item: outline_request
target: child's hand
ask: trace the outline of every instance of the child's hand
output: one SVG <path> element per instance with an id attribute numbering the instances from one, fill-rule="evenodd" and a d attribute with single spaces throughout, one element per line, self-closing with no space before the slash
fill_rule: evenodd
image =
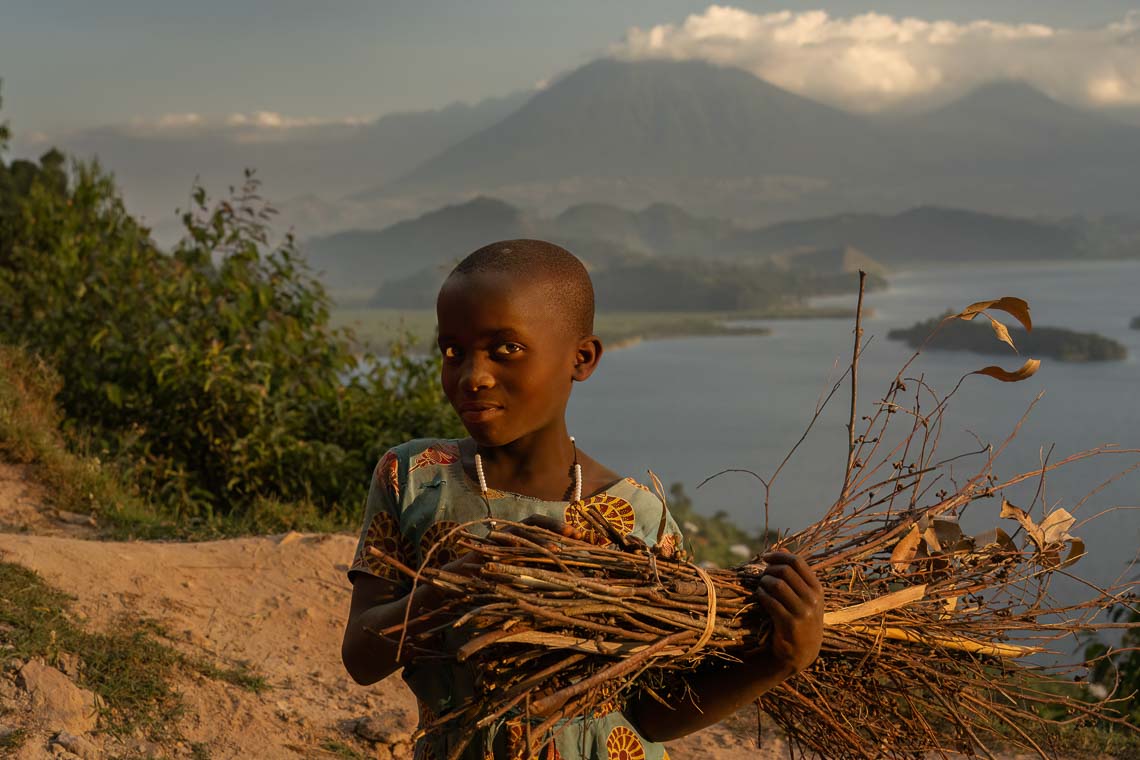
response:
<path id="1" fill-rule="evenodd" d="M 783 664 L 790 676 L 808 667 L 815 659 L 821 647 L 823 627 L 823 589 L 815 575 L 801 557 L 783 551 L 769 553 L 762 558 L 769 564 L 754 593 L 756 600 L 768 613 L 772 622 L 770 641 L 770 655 L 777 664 Z"/>

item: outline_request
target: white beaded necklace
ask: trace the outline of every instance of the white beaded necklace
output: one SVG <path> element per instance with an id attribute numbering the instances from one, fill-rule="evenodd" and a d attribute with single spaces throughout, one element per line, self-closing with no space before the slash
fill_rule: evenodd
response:
<path id="1" fill-rule="evenodd" d="M 582 493 L 582 469 L 578 459 L 575 438 L 570 435 L 570 441 L 574 447 L 574 460 L 573 465 L 574 477 L 573 502 L 581 501 Z M 475 467 L 481 494 L 485 499 L 489 497 L 489 489 L 487 484 L 480 454 L 476 451 L 474 455 L 474 459 Z"/>

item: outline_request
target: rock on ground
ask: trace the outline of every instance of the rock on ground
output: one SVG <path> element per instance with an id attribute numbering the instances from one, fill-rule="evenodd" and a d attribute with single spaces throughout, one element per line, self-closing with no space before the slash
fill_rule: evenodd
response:
<path id="1" fill-rule="evenodd" d="M 82 734 L 95 728 L 97 721 L 97 708 L 94 694 L 77 686 L 65 674 L 40 662 L 30 661 L 19 670 L 19 681 L 30 697 L 32 711 L 43 725 L 52 730 Z"/>

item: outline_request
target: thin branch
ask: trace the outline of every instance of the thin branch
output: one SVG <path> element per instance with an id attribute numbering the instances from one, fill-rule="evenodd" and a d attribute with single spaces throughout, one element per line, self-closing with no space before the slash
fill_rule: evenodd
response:
<path id="1" fill-rule="evenodd" d="M 863 332 L 861 324 L 866 274 L 864 270 L 858 270 L 859 277 L 858 296 L 854 334 L 854 343 L 850 368 L 851 387 L 849 420 L 847 425 L 848 437 L 848 455 L 840 497 L 840 501 L 847 501 L 852 473 L 855 466 L 855 422 L 857 403 L 858 377 L 858 364 L 860 353 L 860 345 Z"/>

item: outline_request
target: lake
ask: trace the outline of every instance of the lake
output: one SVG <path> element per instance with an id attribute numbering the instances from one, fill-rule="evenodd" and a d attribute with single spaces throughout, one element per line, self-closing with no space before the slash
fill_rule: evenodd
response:
<path id="1" fill-rule="evenodd" d="M 802 434 L 819 400 L 846 368 L 851 356 L 853 320 L 761 321 L 773 331 L 768 336 L 688 338 L 650 341 L 605 354 L 597 374 L 574 390 L 568 417 L 571 431 L 586 451 L 616 469 L 640 478 L 651 467 L 666 484 L 680 480 L 703 512 L 725 511 L 740 524 L 754 530 L 763 524 L 763 489 L 753 477 L 730 472 L 697 489 L 702 479 L 728 468 L 748 468 L 767 478 Z M 1140 262 L 1087 263 L 928 269 L 891 276 L 889 290 L 866 294 L 865 304 L 874 314 L 864 319 L 865 338 L 870 340 L 861 360 L 859 415 L 870 414 L 912 349 L 886 338 L 887 331 L 981 300 L 1014 295 L 1030 302 L 1034 323 L 1101 333 L 1128 346 L 1129 358 L 1122 362 L 1068 364 L 1044 358 L 1040 371 L 1027 381 L 1010 385 L 981 376 L 967 377 L 948 407 L 940 450 L 946 456 L 979 448 L 973 435 L 998 446 L 1039 393 L 1045 393 L 996 467 L 999 477 L 1030 470 L 1049 447 L 1055 445 L 1051 460 L 1107 442 L 1140 449 L 1140 330 L 1129 329 L 1129 321 L 1140 312 Z M 796 530 L 816 521 L 839 493 L 847 447 L 848 385 L 846 381 L 772 488 L 769 520 L 772 528 Z M 1104 583 L 1120 575 L 1140 544 L 1140 512 L 1121 510 L 1100 517 L 1074 531 L 1086 540 L 1090 554 L 1077 565 L 1082 575 Z M 1048 476 L 1043 495 L 1049 506 L 1072 509 L 1075 502 L 1112 475 L 1140 461 L 1140 455 L 1119 454 L 1094 460 Z M 1026 357 L 981 355 L 967 352 L 927 352 L 907 372 L 945 393 L 966 373 L 993 363 L 1015 370 Z M 1111 506 L 1140 506 L 1140 473 L 1130 474 L 1088 500 L 1076 517 L 1090 516 Z M 978 502 L 966 517 L 967 527 L 979 531 L 998 524 L 999 500 Z M 1038 487 L 1036 482 L 1005 494 L 1015 504 L 1028 508 Z M 854 297 L 819 299 L 818 305 L 854 305 Z M 969 460 L 954 471 L 968 478 Z M 998 311 L 1008 325 L 1016 322 Z"/>

